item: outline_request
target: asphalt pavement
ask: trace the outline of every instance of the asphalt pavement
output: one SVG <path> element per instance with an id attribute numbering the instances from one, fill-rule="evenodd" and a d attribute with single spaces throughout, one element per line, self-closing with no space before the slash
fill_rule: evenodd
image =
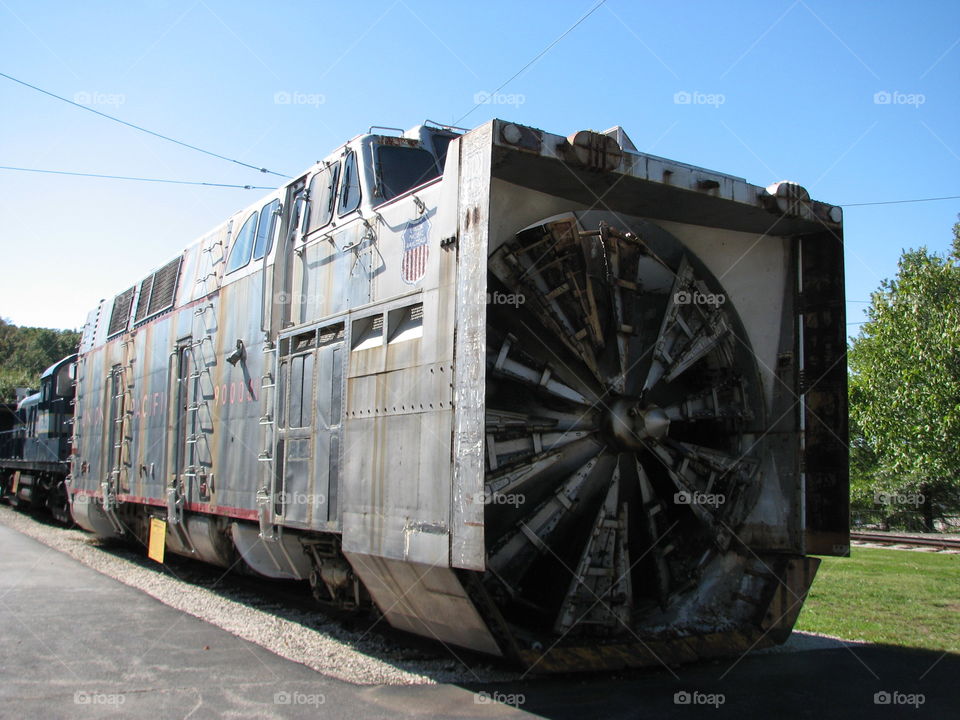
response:
<path id="1" fill-rule="evenodd" d="M 899 648 L 862 645 L 821 650 L 759 654 L 693 666 L 612 675 L 581 675 L 482 685 L 360 686 L 336 680 L 279 656 L 86 567 L 79 562 L 8 527 L 0 526 L 0 718 L 326 718 L 343 719 L 415 717 L 452 718 L 496 717 L 593 718 L 680 718 L 689 716 L 755 718 L 960 717 L 960 656 Z"/>

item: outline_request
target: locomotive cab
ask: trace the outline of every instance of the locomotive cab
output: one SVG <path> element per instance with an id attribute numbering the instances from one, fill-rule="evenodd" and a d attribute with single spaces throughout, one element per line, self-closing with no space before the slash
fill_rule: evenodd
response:
<path id="1" fill-rule="evenodd" d="M 41 376 L 40 391 L 23 399 L 17 409 L 24 421 L 25 431 L 23 458 L 27 460 L 59 462 L 67 460 L 69 456 L 72 410 L 74 391 L 72 376 L 76 355 L 72 355 L 48 367 Z"/>

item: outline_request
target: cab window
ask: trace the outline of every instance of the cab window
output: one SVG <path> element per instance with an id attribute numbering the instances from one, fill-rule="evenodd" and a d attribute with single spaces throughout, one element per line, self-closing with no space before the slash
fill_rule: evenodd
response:
<path id="1" fill-rule="evenodd" d="M 332 218 L 336 196 L 336 191 L 340 170 L 340 163 L 334 163 L 324 168 L 314 175 L 309 186 L 309 213 L 305 214 L 303 233 L 308 234 L 328 224 Z"/>
<path id="2" fill-rule="evenodd" d="M 420 148 L 390 145 L 382 145 L 377 149 L 378 193 L 382 201 L 388 201 L 439 176 L 435 159 L 431 153 Z"/>
<path id="3" fill-rule="evenodd" d="M 245 222 L 237 236 L 230 254 L 227 267 L 225 272 L 230 273 L 244 266 L 249 262 L 254 242 L 259 214 L 256 210 Z"/>
<path id="4" fill-rule="evenodd" d="M 436 155 L 438 167 L 442 171 L 445 166 L 446 157 L 449 145 L 455 136 L 451 135 L 434 134 L 433 138 L 434 154 Z"/>
<path id="5" fill-rule="evenodd" d="M 360 186 L 356 156 L 356 152 L 350 151 L 344 161 L 343 168 L 343 179 L 341 185 L 341 189 L 339 203 L 339 216 L 343 216 L 357 209 L 360 203 Z"/>
<path id="6" fill-rule="evenodd" d="M 259 225 L 257 230 L 253 256 L 254 260 L 260 260 L 270 253 L 272 246 L 273 238 L 277 220 L 277 211 L 280 205 L 279 199 L 276 199 L 264 206 L 260 213 Z"/>

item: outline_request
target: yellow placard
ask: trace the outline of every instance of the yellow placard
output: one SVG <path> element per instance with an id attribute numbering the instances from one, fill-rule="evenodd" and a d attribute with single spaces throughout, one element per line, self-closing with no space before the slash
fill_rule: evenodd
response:
<path id="1" fill-rule="evenodd" d="M 148 548 L 148 557 L 160 563 L 164 561 L 166 521 L 156 518 L 151 518 L 150 525 L 150 534 Z"/>

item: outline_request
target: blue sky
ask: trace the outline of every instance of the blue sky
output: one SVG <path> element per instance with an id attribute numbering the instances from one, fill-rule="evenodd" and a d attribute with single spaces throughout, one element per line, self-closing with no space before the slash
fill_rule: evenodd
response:
<path id="1" fill-rule="evenodd" d="M 476 97 L 499 87 L 593 7 L 596 0 L 468 3 L 396 0 L 344 3 L 106 2 L 70 3 L 0 0 L 0 71 L 124 120 L 255 165 L 293 175 L 372 124 L 409 128 L 427 118 L 472 127 L 497 116 L 562 134 L 622 124 L 640 150 L 743 177 L 760 186 L 788 178 L 806 186 L 815 199 L 837 204 L 960 195 L 960 3 L 829 2 L 607 2 L 504 88 L 491 102 L 474 109 Z M 4 281 L 0 286 L 0 315 L 24 326 L 79 327 L 97 301 L 129 286 L 235 210 L 256 200 L 257 191 L 152 184 L 0 171 L 0 238 Z M 150 137 L 0 78 L 0 165 L 242 184 L 275 185 L 281 180 Z M 941 252 L 948 248 L 960 200 L 846 208 L 845 215 L 847 295 L 851 301 L 865 301 L 883 278 L 892 277 L 902 248 L 924 245 Z M 850 302 L 848 322 L 855 333 L 865 304 Z"/>

